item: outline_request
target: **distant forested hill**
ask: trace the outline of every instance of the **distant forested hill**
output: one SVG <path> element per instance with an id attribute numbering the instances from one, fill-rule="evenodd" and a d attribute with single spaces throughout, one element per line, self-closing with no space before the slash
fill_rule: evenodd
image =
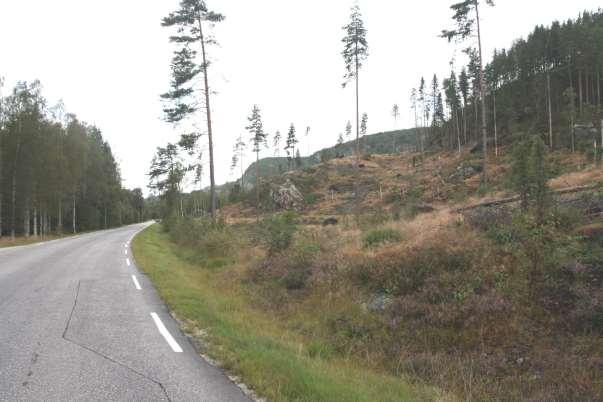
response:
<path id="1" fill-rule="evenodd" d="M 320 150 L 309 156 L 301 158 L 298 163 L 294 160 L 290 161 L 285 157 L 272 157 L 262 158 L 259 162 L 260 176 L 265 178 L 281 174 L 289 170 L 289 162 L 294 169 L 311 166 L 336 157 L 353 155 L 355 151 L 355 141 L 349 141 L 338 145 Z M 415 149 L 416 145 L 416 129 L 407 129 L 378 133 L 364 136 L 361 140 L 363 154 L 390 154 L 399 151 L 409 149 Z M 253 162 L 247 169 L 244 174 L 244 182 L 246 185 L 254 185 L 256 174 L 256 162 Z"/>

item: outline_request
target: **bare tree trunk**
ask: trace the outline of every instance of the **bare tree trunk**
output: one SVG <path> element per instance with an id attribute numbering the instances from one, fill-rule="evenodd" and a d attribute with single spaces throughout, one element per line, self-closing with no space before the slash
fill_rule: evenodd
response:
<path id="1" fill-rule="evenodd" d="M 356 141 L 355 148 L 356 152 L 355 163 L 355 176 L 354 180 L 355 196 L 355 210 L 356 222 L 359 223 L 359 208 L 360 204 L 359 183 L 360 150 L 359 135 L 359 70 L 358 49 L 358 45 L 356 42 L 355 67 L 355 81 L 356 103 Z"/>
<path id="2" fill-rule="evenodd" d="M 590 104 L 590 90 L 589 75 L 590 75 L 588 71 L 585 71 L 585 104 L 588 105 Z"/>
<path id="3" fill-rule="evenodd" d="M 552 151 L 553 149 L 553 140 L 552 117 L 551 94 L 550 74 L 547 68 L 546 80 L 547 78 L 547 96 L 548 114 L 549 142 L 549 146 Z"/>
<path id="4" fill-rule="evenodd" d="M 216 200 L 215 187 L 214 164 L 213 135 L 211 118 L 210 97 L 208 79 L 208 66 L 205 48 L 205 39 L 203 33 L 202 21 L 199 15 L 198 20 L 199 31 L 201 44 L 203 65 L 203 71 L 205 95 L 205 104 L 207 121 L 209 153 L 210 173 L 210 186 L 211 208 L 211 217 L 215 222 L 216 216 Z"/>
<path id="5" fill-rule="evenodd" d="M 457 139 L 458 153 L 461 154 L 461 131 L 460 126 L 461 124 L 459 114 L 457 110 L 455 121 L 456 125 Z"/>
<path id="6" fill-rule="evenodd" d="M 20 152 L 20 141 L 22 126 L 21 120 L 19 118 L 18 125 L 18 136 L 15 155 L 15 159 L 13 167 L 12 177 L 11 206 L 11 238 L 14 239 L 16 234 L 16 195 L 17 179 L 16 177 Z"/>
<path id="7" fill-rule="evenodd" d="M 494 134 L 494 138 L 495 156 L 498 157 L 498 141 L 497 120 L 497 115 L 496 96 L 496 92 L 494 91 L 492 95 L 493 99 L 493 122 Z"/>
<path id="8" fill-rule="evenodd" d="M 256 217 L 259 222 L 260 195 L 260 181 L 259 160 L 259 148 L 260 144 L 257 144 L 258 149 L 256 152 L 256 187 Z"/>
<path id="9" fill-rule="evenodd" d="M 600 76 L 600 71 L 597 71 L 597 112 L 600 116 L 601 110 L 601 95 Z M 1 162 L 1 158 L 0 160 Z"/>
<path id="10" fill-rule="evenodd" d="M 13 239 L 15 238 L 16 218 L 16 165 L 13 171 L 12 179 L 11 212 L 11 238 Z"/>
<path id="11" fill-rule="evenodd" d="M 37 206 L 34 202 L 33 215 L 33 236 L 37 238 L 38 236 L 38 211 Z"/>
<path id="12" fill-rule="evenodd" d="M 29 238 L 31 232 L 30 231 L 30 213 L 29 204 L 28 200 L 26 200 L 24 205 L 23 224 L 24 222 L 23 229 L 23 233 L 26 238 Z"/>
<path id="13" fill-rule="evenodd" d="M 483 175 L 482 180 L 484 184 L 487 184 L 488 179 L 487 170 L 488 165 L 487 158 L 487 122 L 486 111 L 485 88 L 485 83 L 483 65 L 483 57 L 481 35 L 481 31 L 479 11 L 478 1 L 475 0 L 476 17 L 478 36 L 479 57 L 480 69 L 479 75 L 482 117 L 482 126 L 481 126 L 483 146 Z"/>
<path id="14" fill-rule="evenodd" d="M 76 228 L 76 198 L 75 189 L 74 192 L 73 197 L 72 216 L 72 229 L 74 234 L 77 233 Z"/>
<path id="15" fill-rule="evenodd" d="M 3 234 L 3 212 L 2 208 L 3 204 L 3 194 L 2 190 L 4 181 L 3 176 L 3 169 L 2 171 L 3 164 L 2 153 L 3 155 L 3 150 L 1 140 L 2 142 L 2 138 L 0 136 L 0 239 L 2 238 Z M 1 125 L 0 128 L 2 128 Z"/>
<path id="16" fill-rule="evenodd" d="M 57 226 L 57 233 L 60 235 L 62 235 L 63 230 L 62 213 L 62 200 L 59 195 L 58 206 Z"/>
<path id="17" fill-rule="evenodd" d="M 579 113 L 581 117 L 583 113 L 583 90 L 582 75 L 582 71 L 580 68 L 578 71 L 578 75 L 579 95 Z"/>
<path id="18" fill-rule="evenodd" d="M 464 144 L 467 144 L 467 128 L 466 109 L 466 105 L 464 105 L 462 109 L 462 114 L 463 128 L 463 132 Z"/>

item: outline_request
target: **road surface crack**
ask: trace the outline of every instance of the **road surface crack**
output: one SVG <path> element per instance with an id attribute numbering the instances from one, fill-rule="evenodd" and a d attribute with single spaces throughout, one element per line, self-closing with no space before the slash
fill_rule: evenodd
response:
<path id="1" fill-rule="evenodd" d="M 161 382 L 142 373 L 104 354 L 78 342 L 68 337 L 67 333 L 71 323 L 72 318 L 76 309 L 80 290 L 81 281 L 78 281 L 74 302 L 73 306 L 70 313 L 63 333 L 62 338 L 66 341 L 90 352 L 110 362 L 128 370 L 141 377 L 158 385 L 164 394 L 168 402 L 172 402 L 164 386 Z"/>

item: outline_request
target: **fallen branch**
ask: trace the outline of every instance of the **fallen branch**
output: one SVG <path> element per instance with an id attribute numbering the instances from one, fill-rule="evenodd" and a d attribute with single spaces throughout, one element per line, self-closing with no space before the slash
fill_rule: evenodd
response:
<path id="1" fill-rule="evenodd" d="M 489 201 L 460 208 L 454 209 L 453 212 L 458 213 L 482 207 L 488 207 L 501 205 L 521 201 L 519 196 L 505 198 Z M 580 186 L 562 189 L 556 190 L 550 192 L 555 195 L 560 195 L 573 193 L 585 191 L 593 190 L 600 187 L 600 185 L 589 185 L 587 186 Z"/>

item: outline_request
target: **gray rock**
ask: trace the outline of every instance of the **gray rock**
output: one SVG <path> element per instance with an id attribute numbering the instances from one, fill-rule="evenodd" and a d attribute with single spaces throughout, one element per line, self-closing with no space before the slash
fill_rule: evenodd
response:
<path id="1" fill-rule="evenodd" d="M 391 304 L 393 300 L 392 300 L 391 296 L 382 293 L 376 294 L 370 297 L 366 304 L 367 311 L 375 312 L 382 312 L 386 310 Z"/>
<path id="2" fill-rule="evenodd" d="M 270 190 L 270 196 L 275 205 L 280 209 L 286 210 L 293 209 L 297 210 L 302 208 L 304 200 L 303 196 L 296 186 L 292 183 L 290 179 L 287 179 L 283 185 L 274 185 Z"/>

